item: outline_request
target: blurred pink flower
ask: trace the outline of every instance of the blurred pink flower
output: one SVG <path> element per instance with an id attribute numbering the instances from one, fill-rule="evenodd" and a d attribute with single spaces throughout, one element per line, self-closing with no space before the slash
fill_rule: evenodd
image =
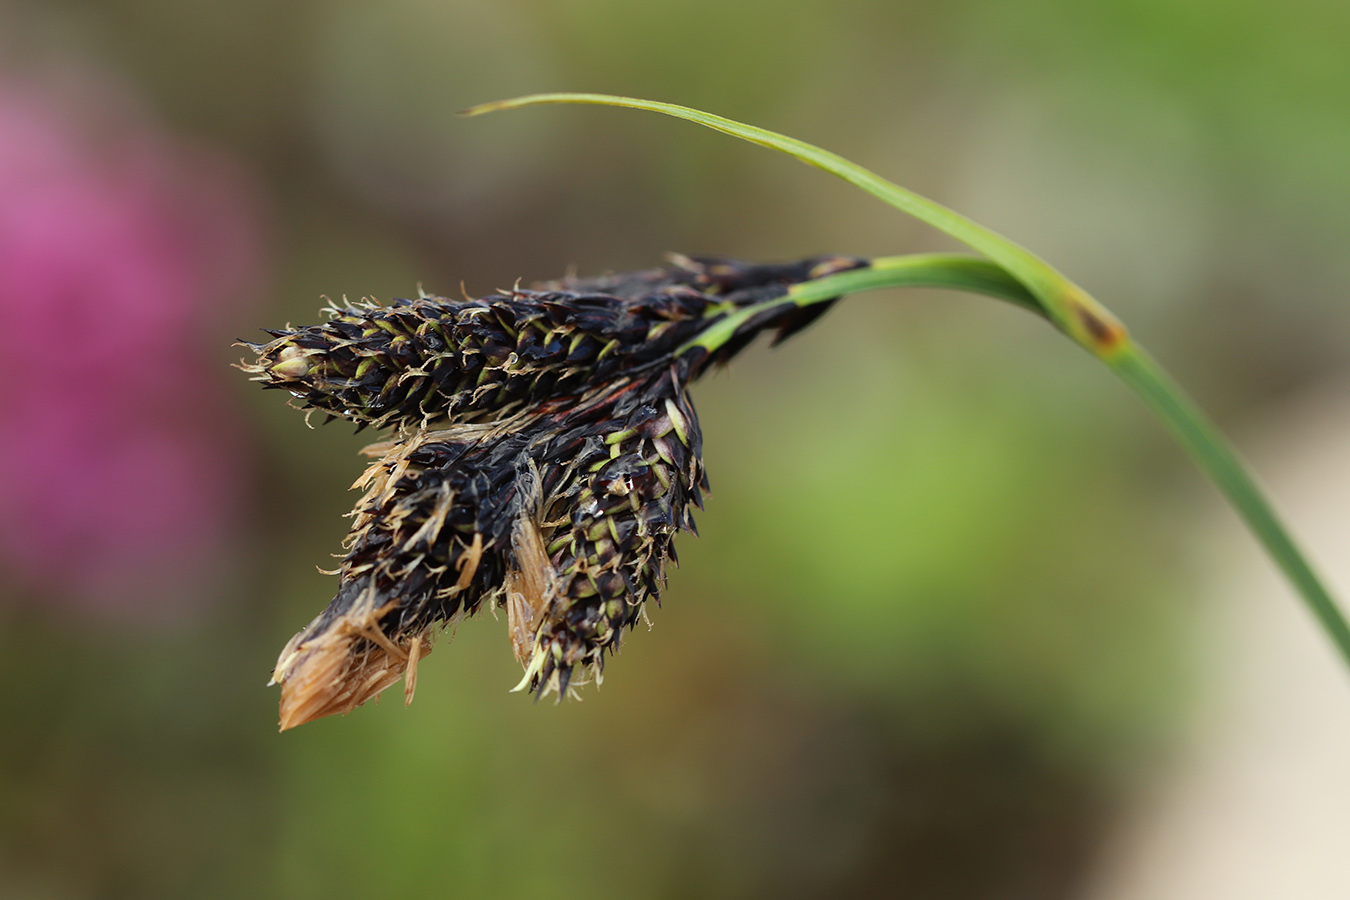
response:
<path id="1" fill-rule="evenodd" d="M 222 159 L 184 145 L 148 124 L 125 95 L 73 81 L 58 88 L 0 81 L 0 309 L 6 336 L 0 366 L 0 565 L 43 594 L 118 613 L 190 607 L 206 592 L 191 586 L 191 574 L 218 554 L 235 520 L 247 475 L 247 457 L 240 445 L 241 426 L 218 385 L 211 323 L 220 304 L 257 291 L 261 270 L 260 223 L 246 179 Z"/>

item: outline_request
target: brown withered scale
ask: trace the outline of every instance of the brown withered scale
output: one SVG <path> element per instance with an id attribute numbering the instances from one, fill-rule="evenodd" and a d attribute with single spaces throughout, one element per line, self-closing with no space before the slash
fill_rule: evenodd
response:
<path id="1" fill-rule="evenodd" d="M 677 530 L 695 530 L 691 511 L 707 488 L 699 423 L 686 387 L 713 363 L 725 362 L 764 329 L 777 329 L 779 340 L 814 320 L 828 304 L 800 308 L 786 298 L 791 285 L 868 264 L 863 259 L 827 256 L 784 265 L 755 265 L 717 258 L 678 258 L 668 267 L 587 279 L 571 279 L 468 301 L 433 297 L 329 309 L 329 322 L 270 332 L 272 341 L 247 344 L 258 358 L 243 367 L 266 387 L 287 390 L 306 407 L 368 427 L 393 429 L 392 437 L 365 449 L 374 460 L 355 486 L 365 490 L 354 511 L 334 601 L 285 646 L 272 677 L 281 687 L 282 730 L 328 715 L 348 712 L 405 677 L 405 699 L 411 701 L 418 666 L 443 626 L 488 606 L 505 607 L 511 648 L 526 671 L 519 687 L 565 695 L 578 671 L 600 678 L 606 655 L 617 650 L 624 630 L 640 621 L 647 600 L 658 600 Z M 750 305 L 757 307 L 712 354 L 694 343 L 704 330 Z"/>

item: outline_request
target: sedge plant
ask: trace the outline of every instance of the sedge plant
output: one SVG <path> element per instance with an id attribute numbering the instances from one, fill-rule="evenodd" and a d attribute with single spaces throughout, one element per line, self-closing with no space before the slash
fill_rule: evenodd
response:
<path id="1" fill-rule="evenodd" d="M 1167 426 L 1235 508 L 1350 665 L 1350 631 L 1343 614 L 1230 444 L 1108 310 L 1042 259 L 1014 242 L 831 152 L 780 134 L 682 106 L 603 94 L 551 93 L 486 104 L 464 111 L 470 115 L 543 104 L 596 104 L 662 112 L 786 154 L 838 177 L 960 241 L 980 255 L 916 254 L 868 259 L 826 256 L 783 265 L 753 265 L 725 259 L 676 257 L 666 268 L 557 282 L 464 301 L 435 297 L 332 309 L 325 324 L 270 332 L 272 341 L 248 345 L 259 358 L 243 367 L 267 387 L 287 390 L 304 405 L 392 435 L 365 450 L 375 460 L 357 485 L 364 488 L 340 567 L 338 596 L 284 649 L 272 679 L 282 684 L 282 729 L 355 708 L 402 678 L 411 701 L 418 664 L 442 626 L 485 607 L 505 607 L 511 647 L 525 672 L 518 689 L 566 694 L 583 674 L 600 680 L 605 660 L 661 591 L 676 532 L 695 529 L 690 506 L 700 506 L 705 485 L 700 428 L 686 387 L 714 364 L 725 363 L 761 331 L 773 328 L 779 340 L 807 325 L 845 294 L 886 287 L 940 287 L 1006 300 L 1044 318 L 1119 376 Z"/>

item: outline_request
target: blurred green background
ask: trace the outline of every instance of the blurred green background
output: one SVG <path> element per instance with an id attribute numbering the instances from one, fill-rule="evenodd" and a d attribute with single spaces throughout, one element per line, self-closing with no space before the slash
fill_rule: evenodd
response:
<path id="1" fill-rule="evenodd" d="M 317 429 L 229 366 L 260 327 L 316 321 L 323 297 L 484 294 L 512 283 L 657 265 L 666 250 L 779 260 L 825 252 L 871 255 L 950 247 L 946 241 L 825 175 L 683 123 L 613 110 L 547 108 L 463 121 L 454 109 L 537 89 L 608 91 L 690 104 L 814 141 L 959 209 L 1043 254 L 1115 310 L 1222 422 L 1234 424 L 1347 363 L 1350 272 L 1350 7 L 1335 0 L 1060 0 L 920 2 L 317 0 L 50 0 L 0 4 L 0 99 L 20 97 L 0 119 L 0 151 L 41 159 L 50 184 L 141 185 L 126 169 L 176 167 L 154 196 L 178 211 L 213 257 L 135 327 L 94 278 L 54 293 L 16 277 L 33 212 L 18 217 L 0 254 L 0 307 L 12 323 L 43 303 L 44 324 L 10 332 L 35 361 L 5 363 L 3 477 L 29 486 L 0 492 L 11 538 L 0 592 L 0 895 L 7 898 L 368 897 L 1074 897 L 1129 797 L 1149 784 L 1183 722 L 1205 636 L 1195 625 L 1196 524 L 1218 501 L 1133 398 L 1039 321 L 985 300 L 927 292 L 854 297 L 781 349 L 755 348 L 696 388 L 714 491 L 648 630 L 640 627 L 582 702 L 538 703 L 507 691 L 520 677 L 500 618 L 468 621 L 423 664 L 416 703 L 386 701 L 279 736 L 268 674 L 280 646 L 330 599 L 335 580 L 320 574 L 343 537 L 364 436 L 339 423 Z M 149 422 L 182 465 L 171 492 L 166 467 L 88 480 L 111 433 Z M 139 258 L 75 227 L 81 207 L 55 187 L 30 202 L 51 213 L 61 260 L 87 251 L 118 272 Z M 97 374 L 68 385 L 42 373 L 80 368 L 86 341 L 109 348 L 104 374 L 134 359 L 146 376 L 115 391 L 118 415 L 98 421 Z M 64 397 L 74 398 L 70 461 L 24 457 Z M 17 211 L 27 171 L 10 164 L 0 201 Z M 140 561 L 112 585 L 94 551 Z M 156 496 L 164 506 L 155 535 L 133 513 Z M 48 492 L 70 509 L 44 532 Z M 125 311 L 150 294 L 128 281 Z M 29 152 L 43 127 L 53 146 Z"/>

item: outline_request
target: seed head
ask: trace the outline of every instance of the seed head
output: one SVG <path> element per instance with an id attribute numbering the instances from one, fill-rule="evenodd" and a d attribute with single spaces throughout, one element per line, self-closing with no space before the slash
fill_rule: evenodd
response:
<path id="1" fill-rule="evenodd" d="M 643 617 L 646 601 L 659 599 L 677 530 L 695 530 L 690 505 L 700 506 L 707 486 L 698 418 L 685 389 L 711 362 L 726 359 L 764 328 L 778 328 L 781 337 L 819 314 L 786 301 L 751 317 L 720 347 L 679 350 L 728 312 L 785 296 L 791 283 L 866 264 L 850 258 L 824 257 L 785 266 L 752 266 L 725 260 L 679 260 L 675 266 L 463 301 L 429 298 L 335 311 L 325 325 L 275 332 L 275 341 L 253 346 L 260 360 L 247 368 L 268 386 L 286 387 L 309 405 L 370 425 L 399 424 L 395 438 L 365 448 L 374 461 L 356 485 L 366 491 L 356 506 L 334 601 L 285 647 L 273 676 L 282 686 L 282 729 L 354 708 L 405 676 L 410 701 L 419 658 L 429 652 L 437 629 L 485 606 L 506 608 L 511 647 L 526 671 L 519 687 L 565 695 L 577 674 L 601 677 L 606 654 L 617 650 L 623 633 Z"/>
<path id="2" fill-rule="evenodd" d="M 866 264 L 850 257 L 820 257 L 789 265 L 748 265 L 726 260 L 680 258 L 675 266 L 584 280 L 563 280 L 536 291 L 517 289 L 470 301 L 433 297 L 328 309 L 330 320 L 320 325 L 272 331 L 273 341 L 246 344 L 258 354 L 257 362 L 243 367 L 266 387 L 287 389 L 308 407 L 351 419 L 362 426 L 425 425 L 441 419 L 463 422 L 494 420 L 552 398 L 580 395 L 595 384 L 658 362 L 699 333 L 721 312 L 783 296 L 791 284 Z M 796 324 L 789 312 L 813 318 L 824 308 L 793 309 L 780 310 L 781 325 Z"/>

